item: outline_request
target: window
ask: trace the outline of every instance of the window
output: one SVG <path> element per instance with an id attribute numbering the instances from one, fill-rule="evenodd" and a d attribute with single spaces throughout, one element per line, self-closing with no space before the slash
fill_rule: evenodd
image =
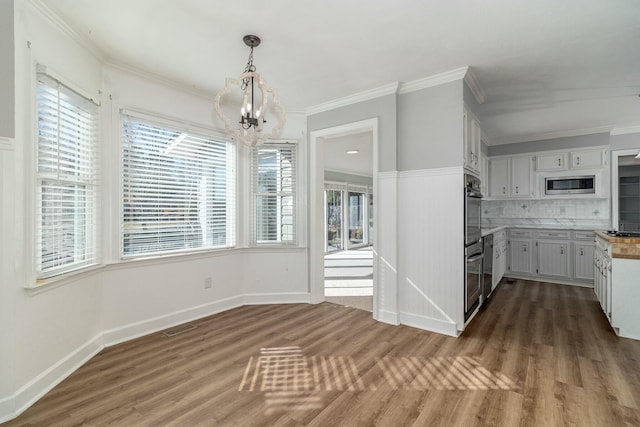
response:
<path id="1" fill-rule="evenodd" d="M 124 257 L 189 251 L 203 249 L 232 247 L 235 243 L 235 145 L 218 137 L 189 131 L 178 125 L 166 125 L 128 115 L 123 115 L 122 128 L 123 194 L 122 249 Z"/>
<path id="2" fill-rule="evenodd" d="M 38 72 L 36 97 L 37 113 L 37 169 L 36 255 L 36 273 L 38 278 L 50 277 L 93 264 L 98 263 L 97 226 L 98 163 L 97 158 L 98 107 L 92 102 L 45 74 Z"/>
<path id="3" fill-rule="evenodd" d="M 296 206 L 297 143 L 268 143 L 253 149 L 252 162 L 252 189 L 254 209 L 254 228 L 254 243 L 259 244 L 271 243 L 284 244 L 295 244 L 296 213 L 295 204 Z"/>

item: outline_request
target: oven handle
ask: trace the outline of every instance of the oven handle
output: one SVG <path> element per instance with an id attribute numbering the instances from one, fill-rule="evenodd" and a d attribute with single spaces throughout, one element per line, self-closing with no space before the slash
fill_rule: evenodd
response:
<path id="1" fill-rule="evenodd" d="M 480 254 L 467 258 L 467 263 L 472 263 L 480 260 L 484 258 L 484 256 L 483 254 Z"/>

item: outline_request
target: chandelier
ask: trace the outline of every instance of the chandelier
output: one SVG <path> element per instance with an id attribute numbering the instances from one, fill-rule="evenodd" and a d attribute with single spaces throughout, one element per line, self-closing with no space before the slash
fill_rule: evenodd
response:
<path id="1" fill-rule="evenodd" d="M 261 39 L 254 35 L 245 35 L 242 40 L 250 49 L 249 57 L 243 73 L 237 78 L 226 78 L 224 88 L 215 96 L 214 105 L 216 113 L 224 123 L 225 131 L 248 146 L 253 147 L 263 144 L 266 140 L 279 138 L 286 120 L 286 112 L 273 89 L 268 87 L 253 63 L 253 49 L 260 44 Z M 233 116 L 239 112 L 240 116 L 235 124 L 224 111 Z M 269 113 L 270 122 L 272 115 L 278 123 L 267 123 L 266 117 Z"/>

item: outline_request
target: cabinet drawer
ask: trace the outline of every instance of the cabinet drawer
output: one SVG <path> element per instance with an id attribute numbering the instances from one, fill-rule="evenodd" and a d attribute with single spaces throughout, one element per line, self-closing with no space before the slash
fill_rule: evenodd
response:
<path id="1" fill-rule="evenodd" d="M 531 238 L 533 230 L 525 229 L 510 229 L 509 232 L 509 236 L 512 237 L 527 238 Z"/>
<path id="2" fill-rule="evenodd" d="M 565 230 L 542 230 L 538 231 L 538 238 L 543 239 L 569 239 L 570 237 L 570 232 Z"/>
<path id="3" fill-rule="evenodd" d="M 574 231 L 574 239 L 579 240 L 586 240 L 593 241 L 594 239 L 594 232 L 590 231 Z"/>

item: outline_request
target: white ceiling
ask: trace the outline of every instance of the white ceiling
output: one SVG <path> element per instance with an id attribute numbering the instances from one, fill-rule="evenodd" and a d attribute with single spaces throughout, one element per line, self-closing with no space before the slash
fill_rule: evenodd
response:
<path id="1" fill-rule="evenodd" d="M 369 177 L 373 177 L 373 133 L 369 131 L 346 135 L 330 138 L 325 138 L 324 143 L 324 169 Z M 358 150 L 357 154 L 347 154 L 347 150 Z"/>
<path id="2" fill-rule="evenodd" d="M 102 59 L 148 72 L 212 95 L 222 88 L 225 76 L 237 76 L 243 71 L 249 51 L 242 41 L 244 34 L 257 34 L 263 41 L 254 54 L 255 64 L 289 110 L 300 110 L 395 82 L 407 82 L 470 65 L 487 100 L 478 111 L 484 133 L 493 144 L 592 132 L 640 125 L 640 0 L 493 0 L 487 1 L 455 0 L 330 0 L 314 1 L 256 0 L 234 1 L 190 0 L 39 0 L 92 43 Z"/>

